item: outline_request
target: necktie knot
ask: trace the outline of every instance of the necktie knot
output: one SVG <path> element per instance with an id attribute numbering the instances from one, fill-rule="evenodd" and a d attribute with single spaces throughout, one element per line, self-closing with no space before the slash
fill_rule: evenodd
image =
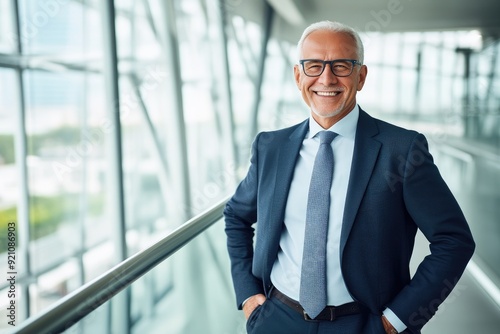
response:
<path id="1" fill-rule="evenodd" d="M 330 144 L 333 140 L 338 134 L 334 132 L 330 131 L 323 131 L 319 132 L 320 141 L 320 145 L 323 144 Z"/>

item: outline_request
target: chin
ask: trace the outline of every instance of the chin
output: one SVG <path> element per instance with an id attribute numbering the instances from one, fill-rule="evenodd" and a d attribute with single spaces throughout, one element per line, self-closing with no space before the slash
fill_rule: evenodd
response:
<path id="1" fill-rule="evenodd" d="M 343 114 L 347 112 L 345 111 L 346 101 L 341 101 L 341 103 L 334 106 L 331 107 L 333 108 L 328 108 L 328 106 L 324 106 L 323 108 L 314 108 L 316 107 L 311 108 L 314 114 L 315 114 L 319 117 L 325 118 L 338 117 L 343 115 Z"/>
<path id="2" fill-rule="evenodd" d="M 342 113 L 342 109 L 340 107 L 339 109 L 327 111 L 319 111 L 315 109 L 312 109 L 313 113 L 320 117 L 324 118 L 328 118 L 337 116 L 341 114 Z"/>

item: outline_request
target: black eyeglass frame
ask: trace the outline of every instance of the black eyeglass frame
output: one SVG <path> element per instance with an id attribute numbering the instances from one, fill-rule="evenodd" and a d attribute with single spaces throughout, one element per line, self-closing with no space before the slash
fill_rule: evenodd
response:
<path id="1" fill-rule="evenodd" d="M 357 60 L 353 59 L 340 59 L 330 60 L 310 59 L 303 59 L 299 60 L 300 65 L 301 64 L 304 74 L 309 77 L 317 77 L 321 76 L 325 69 L 327 64 L 330 64 L 330 69 L 333 74 L 338 77 L 346 77 L 351 75 L 356 65 L 362 65 L 362 63 Z M 306 61 L 314 61 L 319 62 L 323 64 L 323 67 L 320 73 L 316 75 L 310 75 L 306 73 L 304 66 L 304 62 L 308 62 Z M 349 74 L 343 75 L 339 75 L 335 74 L 333 65 L 337 62 L 349 62 L 353 65 Z"/>

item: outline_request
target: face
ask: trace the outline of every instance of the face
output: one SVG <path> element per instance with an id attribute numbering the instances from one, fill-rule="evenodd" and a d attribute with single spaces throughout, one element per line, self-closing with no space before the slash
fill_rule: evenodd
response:
<path id="1" fill-rule="evenodd" d="M 356 97 L 357 91 L 361 90 L 364 84 L 367 72 L 366 66 L 355 65 L 353 71 L 349 77 L 337 77 L 333 74 L 329 65 L 327 65 L 320 77 L 309 77 L 304 74 L 301 65 L 295 65 L 294 70 L 295 80 L 304 100 L 311 110 L 313 118 L 324 128 L 329 128 L 349 113 L 356 106 Z M 301 53 L 301 59 L 317 59 L 324 60 L 347 59 L 358 59 L 356 52 L 355 41 L 348 34 L 323 30 L 319 30 L 310 34 L 304 41 Z"/>

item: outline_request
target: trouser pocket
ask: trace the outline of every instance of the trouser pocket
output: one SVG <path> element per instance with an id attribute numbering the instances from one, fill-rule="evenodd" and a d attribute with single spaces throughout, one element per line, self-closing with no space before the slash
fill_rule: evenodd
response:
<path id="1" fill-rule="evenodd" d="M 258 325 L 259 323 L 259 316 L 261 315 L 262 311 L 266 304 L 268 300 L 266 300 L 263 304 L 256 307 L 250 315 L 248 319 L 247 320 L 246 325 L 247 333 L 252 334 L 255 329 L 259 327 Z"/>

